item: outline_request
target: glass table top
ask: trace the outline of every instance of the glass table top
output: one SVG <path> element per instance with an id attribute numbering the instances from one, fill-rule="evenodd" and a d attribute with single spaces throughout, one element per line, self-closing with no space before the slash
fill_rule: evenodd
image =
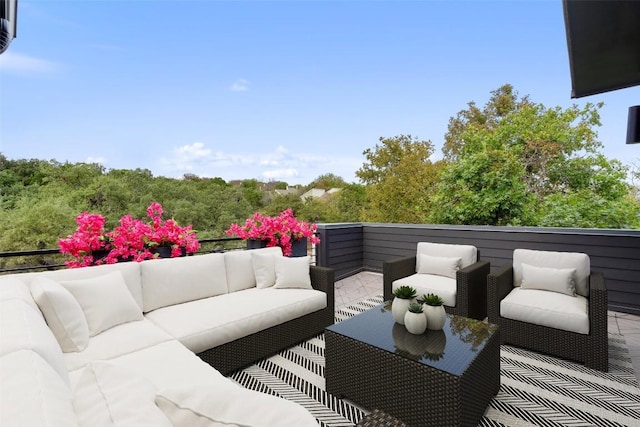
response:
<path id="1" fill-rule="evenodd" d="M 387 302 L 336 324 L 330 326 L 325 329 L 333 332 L 390 352 L 460 377 L 488 342 L 489 338 L 497 331 L 498 326 L 473 319 L 447 314 L 447 318 L 443 329 L 438 331 L 428 330 L 420 335 L 414 335 L 407 331 L 406 327 L 395 322 L 391 309 L 391 303 Z"/>

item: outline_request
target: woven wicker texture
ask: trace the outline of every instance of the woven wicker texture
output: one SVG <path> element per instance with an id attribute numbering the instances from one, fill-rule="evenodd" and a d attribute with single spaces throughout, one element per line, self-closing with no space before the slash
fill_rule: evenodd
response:
<path id="1" fill-rule="evenodd" d="M 376 409 L 371 413 L 364 417 L 356 426 L 363 427 L 406 427 L 406 424 L 400 420 L 380 410 Z"/>
<path id="2" fill-rule="evenodd" d="M 500 316 L 500 301 L 507 296 L 513 288 L 513 269 L 510 263 L 487 277 L 488 315 L 488 320 L 492 323 L 500 325 L 502 343 L 509 344 L 547 354 L 584 363 L 587 367 L 601 371 L 608 372 L 608 322 L 607 315 L 608 305 L 607 292 L 604 278 L 601 273 L 592 271 L 589 280 L 589 334 L 581 334 L 505 318 Z"/>
<path id="3" fill-rule="evenodd" d="M 201 359 L 218 370 L 225 375 L 242 368 L 320 333 L 328 326 L 334 323 L 334 281 L 334 269 L 316 266 L 310 266 L 311 283 L 314 289 L 327 293 L 327 304 L 326 308 L 275 326 L 217 347 L 207 350 L 198 354 Z"/>
<path id="4" fill-rule="evenodd" d="M 444 306 L 447 313 L 482 320 L 486 318 L 487 298 L 486 278 L 490 271 L 490 263 L 486 261 L 478 261 L 478 262 L 458 271 L 456 277 L 457 288 L 456 291 L 456 303 L 455 307 Z M 416 270 L 416 256 L 411 256 L 383 262 L 383 295 L 385 300 L 393 300 L 392 287 L 392 283 L 396 280 L 415 274 Z M 478 259 L 480 259 L 480 254 L 478 250 Z"/>
<path id="5" fill-rule="evenodd" d="M 499 330 L 492 334 L 485 345 L 460 376 L 454 375 L 337 333 L 325 330 L 325 370 L 326 388 L 329 393 L 350 399 L 365 407 L 380 409 L 412 426 L 476 426 L 482 417 L 490 400 L 499 391 L 500 379 Z"/>

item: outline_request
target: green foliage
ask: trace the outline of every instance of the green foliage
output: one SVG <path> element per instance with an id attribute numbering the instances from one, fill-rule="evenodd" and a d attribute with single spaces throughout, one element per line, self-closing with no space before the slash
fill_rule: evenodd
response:
<path id="1" fill-rule="evenodd" d="M 498 225 L 531 225 L 617 228 L 624 225 L 637 227 L 640 207 L 636 201 L 630 199 L 631 188 L 625 181 L 627 170 L 618 161 L 606 159 L 598 150 L 602 147 L 593 128 L 600 125 L 599 110 L 603 104 L 587 104 L 581 108 L 575 105 L 566 109 L 558 107 L 550 108 L 531 102 L 528 97 L 519 98 L 511 85 L 505 85 L 495 91 L 486 105 L 481 110 L 473 102 L 450 121 L 443 151 L 449 161 L 433 198 L 434 208 L 430 219 L 435 222 L 459 224 Z"/>
<path id="2" fill-rule="evenodd" d="M 403 299 L 410 299 L 414 298 L 417 294 L 417 293 L 416 289 L 410 286 L 404 285 L 397 287 L 393 292 L 393 295 L 398 298 Z"/>
<path id="3" fill-rule="evenodd" d="M 366 186 L 367 202 L 364 206 L 362 220 L 372 222 L 421 223 L 426 221 L 431 210 L 430 194 L 438 182 L 441 167 L 439 163 L 434 164 L 428 159 L 433 153 L 433 144 L 429 141 L 420 141 L 408 135 L 402 135 L 391 138 L 379 138 L 380 144 L 373 149 L 368 149 L 363 152 L 368 161 L 355 173 Z"/>
<path id="4" fill-rule="evenodd" d="M 439 306 L 443 305 L 443 301 L 441 297 L 436 294 L 428 293 L 430 294 L 423 295 L 421 299 L 423 303 L 432 306 Z"/>
<path id="5" fill-rule="evenodd" d="M 423 305 L 417 302 L 411 302 L 409 305 L 408 310 L 409 312 L 416 313 L 418 314 L 423 312 Z"/>

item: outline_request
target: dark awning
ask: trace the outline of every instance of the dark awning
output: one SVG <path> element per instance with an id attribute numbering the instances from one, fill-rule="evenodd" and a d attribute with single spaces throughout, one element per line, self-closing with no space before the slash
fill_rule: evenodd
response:
<path id="1" fill-rule="evenodd" d="M 640 84 L 640 0 L 623 1 L 613 0 L 607 1 L 563 0 L 565 23 L 569 55 L 572 86 L 571 98 L 576 98 L 628 87 Z"/>

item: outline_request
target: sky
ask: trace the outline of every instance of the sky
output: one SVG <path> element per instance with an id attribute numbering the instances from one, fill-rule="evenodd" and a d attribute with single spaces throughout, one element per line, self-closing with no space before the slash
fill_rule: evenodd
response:
<path id="1" fill-rule="evenodd" d="M 107 169 L 150 169 L 155 176 L 180 177 L 187 173 L 230 180 L 240 179 L 277 180 L 306 185 L 322 174 L 332 173 L 349 182 L 359 182 L 355 173 L 366 161 L 363 150 L 374 149 L 380 138 L 407 135 L 434 143 L 433 161 L 439 159 L 449 119 L 473 101 L 482 106 L 489 100 L 490 92 L 509 82 L 521 94 L 549 108 L 604 102 L 598 132 L 605 156 L 629 164 L 640 163 L 640 145 L 625 145 L 628 107 L 640 104 L 640 86 L 571 100 L 571 78 L 561 0 L 515 1 L 338 1 L 96 0 L 19 0 L 17 37 L 0 57 L 0 152 L 8 158 L 102 163 Z"/>

